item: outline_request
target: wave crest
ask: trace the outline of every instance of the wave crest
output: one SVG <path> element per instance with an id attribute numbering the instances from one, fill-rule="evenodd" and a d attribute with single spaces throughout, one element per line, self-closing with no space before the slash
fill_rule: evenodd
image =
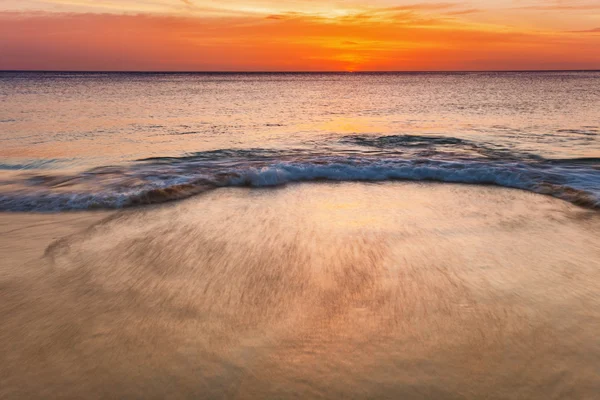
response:
<path id="1" fill-rule="evenodd" d="M 122 179 L 115 182 L 114 170 L 108 182 L 102 180 L 108 176 L 105 172 L 96 175 L 89 173 L 85 178 L 71 179 L 73 184 L 81 188 L 81 179 L 87 179 L 96 190 L 82 191 L 66 191 L 63 184 L 59 193 L 53 187 L 41 187 L 30 193 L 19 191 L 0 195 L 0 211 L 53 211 L 100 208 L 118 208 L 146 204 L 152 204 L 181 199 L 216 188 L 232 186 L 269 187 L 278 186 L 293 182 L 322 181 L 367 181 L 374 182 L 399 180 L 424 181 L 495 185 L 504 187 L 521 189 L 557 197 L 589 208 L 600 208 L 600 180 L 597 171 L 591 172 L 588 168 L 546 164 L 536 165 L 512 162 L 452 161 L 352 158 L 329 158 L 280 162 L 249 162 L 243 165 L 226 163 L 207 165 L 201 162 L 194 166 L 189 161 L 180 165 L 181 161 L 158 165 L 153 163 L 142 168 L 120 172 Z"/>
<path id="2" fill-rule="evenodd" d="M 451 137 L 402 135 L 380 136 L 350 135 L 314 145 L 310 148 L 282 149 L 225 149 L 193 153 L 178 157 L 158 157 L 145 159 L 121 166 L 105 166 L 71 175 L 38 169 L 36 173 L 25 171 L 20 176 L 1 183 L 13 190 L 0 192 L 0 211 L 55 211 L 100 208 L 119 208 L 181 199 L 219 187 L 232 186 L 271 187 L 293 182 L 318 181 L 381 181 L 396 180 L 429 181 L 474 184 L 486 184 L 521 189 L 553 196 L 591 208 L 600 208 L 600 158 L 550 160 L 531 154 L 522 154 L 500 146 Z"/>

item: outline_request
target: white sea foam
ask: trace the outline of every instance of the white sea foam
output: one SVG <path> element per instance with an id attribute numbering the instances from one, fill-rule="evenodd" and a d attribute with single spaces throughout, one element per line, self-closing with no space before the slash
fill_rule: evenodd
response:
<path id="1" fill-rule="evenodd" d="M 453 161 L 362 158 L 326 157 L 303 160 L 285 161 L 238 162 L 234 168 L 230 164 L 213 160 L 207 164 L 205 157 L 199 162 L 197 158 L 167 162 L 161 161 L 160 168 L 155 163 L 145 164 L 121 171 L 117 178 L 113 176 L 107 181 L 104 174 L 87 173 L 84 179 L 88 190 L 59 192 L 50 187 L 40 187 L 0 194 L 0 209 L 7 211 L 53 211 L 98 208 L 119 208 L 136 205 L 157 203 L 184 198 L 204 191 L 226 186 L 273 187 L 295 182 L 319 181 L 370 181 L 375 182 L 399 180 L 426 181 L 473 184 L 486 184 L 521 189 L 554 196 L 591 208 L 600 208 L 600 173 L 594 166 L 541 163 L 475 161 L 471 160 Z M 136 184 L 129 186 L 125 183 L 136 177 Z"/>

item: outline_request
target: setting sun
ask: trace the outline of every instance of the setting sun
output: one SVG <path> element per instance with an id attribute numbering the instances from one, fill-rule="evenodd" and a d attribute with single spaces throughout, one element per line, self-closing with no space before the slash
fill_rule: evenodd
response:
<path id="1" fill-rule="evenodd" d="M 297 400 L 592 400 L 600 395 L 600 0 L 0 0 L 0 399 Z"/>
<path id="2" fill-rule="evenodd" d="M 82 70 L 277 71 L 482 70 L 553 69 L 592 69 L 600 67 L 600 36 L 599 31 L 600 5 L 594 1 L 570 2 L 568 7 L 557 1 L 550 4 L 529 0 L 516 4 L 511 1 L 419 2 L 376 0 L 368 4 L 350 1 L 329 2 L 256 0 L 252 1 L 231 0 L 219 2 L 207 0 L 98 2 L 90 0 L 17 0 L 6 0 L 0 4 L 0 69 Z"/>

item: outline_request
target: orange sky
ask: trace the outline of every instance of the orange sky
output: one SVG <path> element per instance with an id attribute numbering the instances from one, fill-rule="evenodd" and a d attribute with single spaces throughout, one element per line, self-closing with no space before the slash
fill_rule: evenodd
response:
<path id="1" fill-rule="evenodd" d="M 0 69 L 69 70 L 254 71 L 397 70 L 508 70 L 535 69 L 600 69 L 600 1 L 479 0 L 458 2 L 373 0 L 369 2 L 300 0 L 285 1 L 263 0 L 0 0 Z"/>

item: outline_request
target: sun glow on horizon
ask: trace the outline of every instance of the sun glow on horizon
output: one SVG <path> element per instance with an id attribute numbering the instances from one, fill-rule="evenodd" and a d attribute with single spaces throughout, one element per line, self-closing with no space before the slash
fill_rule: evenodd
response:
<path id="1" fill-rule="evenodd" d="M 0 8 L 0 69 L 127 70 L 264 70 L 279 71 L 433 70 L 574 69 L 598 69 L 600 63 L 600 3 L 584 0 L 565 3 L 560 1 L 544 2 L 525 0 L 516 5 L 512 0 L 485 0 L 461 2 L 374 0 L 367 4 L 356 1 L 321 2 L 309 0 L 278 1 L 272 0 L 243 1 L 239 0 L 131 0 L 98 2 L 89 0 L 3 0 Z"/>

